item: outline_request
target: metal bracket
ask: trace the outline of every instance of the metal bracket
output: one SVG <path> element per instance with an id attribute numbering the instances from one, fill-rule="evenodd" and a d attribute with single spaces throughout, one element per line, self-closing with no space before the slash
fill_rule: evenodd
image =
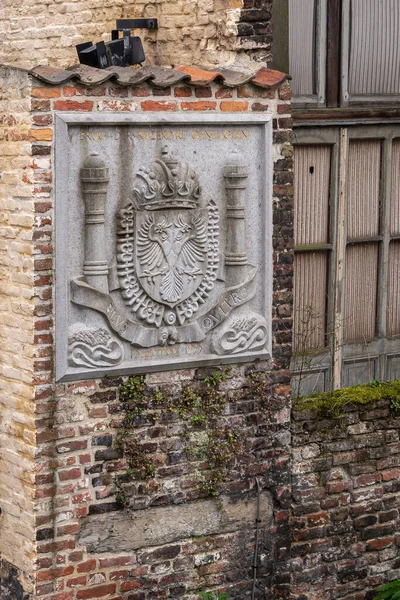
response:
<path id="1" fill-rule="evenodd" d="M 158 29 L 158 22 L 156 18 L 145 18 L 141 19 L 116 19 L 116 29 L 119 31 L 127 29 L 138 29 L 136 28 L 145 29 Z"/>

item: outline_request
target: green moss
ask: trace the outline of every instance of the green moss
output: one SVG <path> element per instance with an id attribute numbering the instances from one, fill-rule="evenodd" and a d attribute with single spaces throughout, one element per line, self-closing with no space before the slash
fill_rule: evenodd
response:
<path id="1" fill-rule="evenodd" d="M 143 376 L 131 377 L 119 387 L 119 397 L 123 403 L 124 417 L 118 427 L 114 446 L 121 451 L 126 465 L 122 474 L 117 474 L 114 478 L 114 492 L 118 501 L 128 507 L 129 502 L 126 489 L 134 481 L 143 481 L 156 477 L 156 467 L 153 456 L 138 437 L 137 428 L 141 428 L 143 418 L 149 409 L 161 413 L 167 413 L 174 417 L 178 417 L 183 423 L 183 430 L 181 434 L 182 448 L 189 460 L 203 461 L 207 463 L 208 468 L 205 473 L 198 472 L 199 489 L 211 496 L 218 496 L 229 473 L 230 466 L 242 449 L 242 445 L 237 432 L 231 426 L 227 427 L 224 413 L 228 400 L 228 394 L 220 390 L 220 386 L 227 378 L 227 370 L 214 372 L 202 380 L 185 385 L 178 394 L 162 389 L 153 390 L 148 387 Z M 254 389 L 258 390 L 261 383 L 257 378 L 250 378 Z M 240 397 L 240 390 L 233 394 Z M 233 402 L 235 397 L 230 397 L 228 401 Z"/>
<path id="2" fill-rule="evenodd" d="M 328 413 L 335 418 L 339 418 L 342 415 L 344 406 L 355 405 L 364 405 L 381 400 L 390 400 L 392 409 L 400 409 L 400 380 L 388 382 L 383 382 L 375 381 L 362 385 L 339 389 L 331 392 L 322 392 L 299 398 L 293 400 L 293 408 L 297 411 L 315 411 Z"/>

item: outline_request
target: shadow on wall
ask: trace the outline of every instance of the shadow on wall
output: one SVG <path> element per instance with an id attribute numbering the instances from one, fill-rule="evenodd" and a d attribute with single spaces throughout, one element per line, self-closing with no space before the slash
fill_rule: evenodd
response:
<path id="1" fill-rule="evenodd" d="M 29 594 L 25 594 L 21 584 L 18 579 L 20 571 L 2 559 L 0 559 L 0 600 L 29 600 Z"/>

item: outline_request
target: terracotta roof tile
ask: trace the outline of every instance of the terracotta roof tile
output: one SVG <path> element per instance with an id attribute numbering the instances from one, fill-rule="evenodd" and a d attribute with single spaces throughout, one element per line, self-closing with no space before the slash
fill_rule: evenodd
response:
<path id="1" fill-rule="evenodd" d="M 279 71 L 263 67 L 258 70 L 253 79 L 251 83 L 259 87 L 268 89 L 279 85 L 287 79 L 287 75 Z"/>
<path id="2" fill-rule="evenodd" d="M 208 70 L 186 65 L 182 65 L 173 69 L 165 67 L 149 65 L 140 68 L 111 66 L 106 69 L 99 69 L 92 67 L 78 64 L 70 67 L 66 70 L 45 66 L 38 66 L 30 71 L 37 79 L 52 85 L 59 85 L 74 79 L 86 86 L 91 86 L 101 84 L 111 79 L 122 86 L 132 86 L 147 82 L 156 87 L 168 87 L 184 81 L 191 85 L 198 86 L 205 86 L 215 81 L 221 82 L 224 86 L 234 88 L 249 82 L 256 86 L 268 89 L 282 84 L 289 76 L 281 72 L 263 67 L 254 73 L 222 68 L 218 71 Z"/>
<path id="3" fill-rule="evenodd" d="M 176 70 L 189 75 L 191 79 L 190 84 L 197 86 L 204 86 L 208 85 L 214 81 L 218 78 L 224 80 L 225 78 L 221 72 L 217 71 L 212 71 L 206 70 L 192 66 L 182 65 L 174 68 Z"/>

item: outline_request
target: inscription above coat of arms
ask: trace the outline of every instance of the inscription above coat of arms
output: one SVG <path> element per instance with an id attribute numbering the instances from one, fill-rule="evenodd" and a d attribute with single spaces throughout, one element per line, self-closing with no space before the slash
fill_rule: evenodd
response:
<path id="1" fill-rule="evenodd" d="M 96 148 L 87 152 L 79 166 L 79 193 L 73 200 L 84 212 L 82 250 L 70 249 L 79 258 L 81 273 L 70 277 L 67 309 L 73 317 L 68 317 L 69 329 L 68 360 L 70 374 L 94 371 L 132 372 L 145 369 L 150 362 L 163 368 L 167 365 L 189 366 L 195 363 L 226 362 L 256 355 L 267 356 L 270 333 L 262 303 L 265 296 L 260 278 L 265 270 L 253 248 L 259 248 L 260 260 L 264 255 L 264 243 L 259 222 L 246 223 L 247 219 L 262 210 L 253 190 L 262 189 L 262 175 L 258 183 L 250 181 L 253 197 L 249 193 L 249 167 L 246 156 L 235 148 L 224 156 L 220 154 L 214 164 L 210 157 L 196 157 L 197 149 L 187 152 L 176 144 L 172 148 L 155 143 L 153 152 L 146 151 L 141 159 L 137 149 L 133 155 L 136 166 L 123 185 L 115 181 L 118 165 L 111 154 L 109 159 Z M 249 260 L 248 248 L 255 262 Z M 203 169 L 208 160 L 209 168 Z"/>

